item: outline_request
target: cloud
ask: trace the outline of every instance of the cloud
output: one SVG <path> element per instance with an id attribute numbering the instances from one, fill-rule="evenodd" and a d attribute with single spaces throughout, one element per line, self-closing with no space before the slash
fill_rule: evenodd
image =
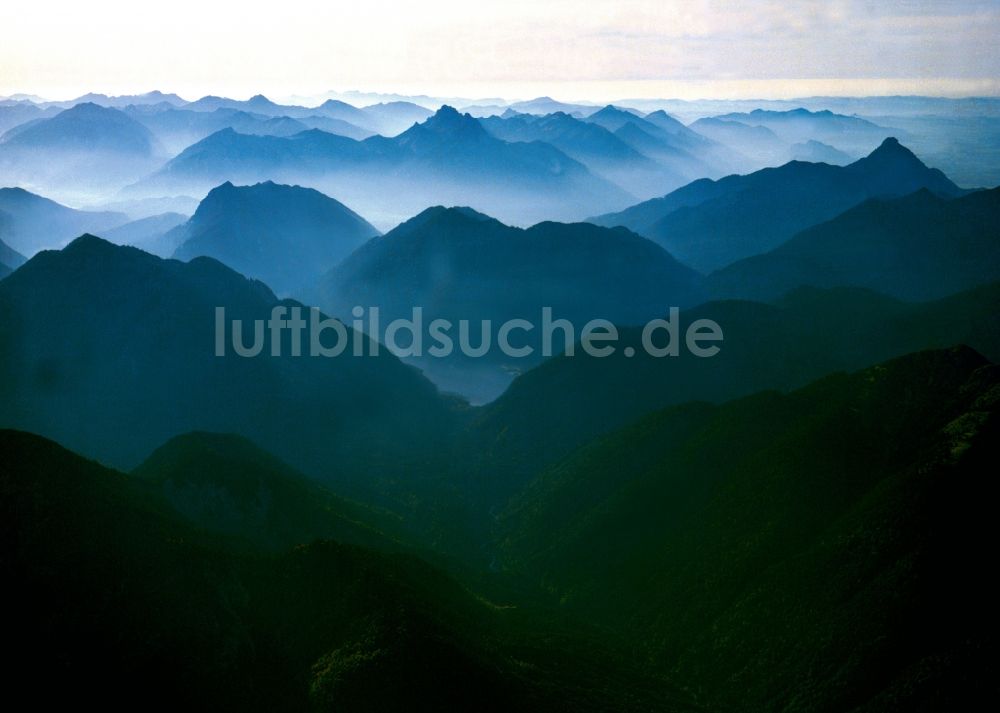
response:
<path id="1" fill-rule="evenodd" d="M 1000 75 L 1000 54 L 993 48 L 1000 31 L 1000 8 L 996 2 L 864 2 L 860 0 L 727 2 L 708 0 L 507 0 L 395 2 L 376 0 L 365 2 L 216 2 L 184 0 L 153 6 L 120 0 L 96 0 L 86 3 L 37 0 L 3 12 L 4 39 L 0 54 L 0 91 L 106 88 L 110 91 L 139 90 L 153 85 L 189 91 L 248 92 L 270 87 L 286 94 L 355 86 L 438 87 L 532 82 L 725 81 L 756 80 L 927 80 L 996 80 Z"/>

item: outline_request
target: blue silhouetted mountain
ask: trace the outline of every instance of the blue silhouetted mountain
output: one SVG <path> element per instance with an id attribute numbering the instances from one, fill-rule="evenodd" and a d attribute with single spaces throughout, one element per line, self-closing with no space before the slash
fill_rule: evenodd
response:
<path id="1" fill-rule="evenodd" d="M 148 129 L 121 111 L 83 102 L 50 118 L 38 120 L 12 129 L 0 138 L 0 168 L 12 183 L 46 186 L 46 191 L 55 188 L 85 194 L 90 191 L 119 188 L 148 173 L 162 162 L 162 148 Z"/>
<path id="2" fill-rule="evenodd" d="M 89 93 L 65 103 L 71 106 L 83 103 L 91 103 L 106 107 L 121 108 L 132 106 L 145 106 L 163 104 L 170 106 L 179 107 L 189 103 L 174 93 L 164 93 L 158 90 L 154 90 L 143 94 L 110 96 L 105 94 L 95 93 Z"/>
<path id="3" fill-rule="evenodd" d="M 190 216 L 174 212 L 167 212 L 128 222 L 112 229 L 100 231 L 101 237 L 115 244 L 137 247 L 145 251 L 164 258 L 171 256 L 178 245 L 165 236 L 175 228 L 187 222 Z"/>
<path id="4" fill-rule="evenodd" d="M 529 100 L 516 102 L 510 105 L 510 110 L 521 113 L 540 115 L 556 113 L 565 113 L 571 115 L 583 116 L 594 112 L 598 108 L 593 106 L 566 103 L 555 100 L 550 97 L 544 96 Z"/>
<path id="5" fill-rule="evenodd" d="M 424 121 L 432 115 L 432 111 L 420 105 L 404 101 L 393 101 L 366 106 L 362 110 L 365 117 L 365 124 L 369 126 L 375 125 L 378 133 L 388 136 L 396 135 L 416 123 Z"/>
<path id="6" fill-rule="evenodd" d="M 611 132 L 643 154 L 656 158 L 677 161 L 688 161 L 695 164 L 698 160 L 691 150 L 697 146 L 699 138 L 703 144 L 708 145 L 709 141 L 687 129 L 677 134 L 666 131 L 657 124 L 643 118 L 636 113 L 609 105 L 585 118 L 587 122 L 600 126 Z"/>
<path id="7" fill-rule="evenodd" d="M 18 126 L 52 117 L 61 110 L 56 107 L 50 107 L 42 108 L 30 102 L 25 101 L 6 104 L 0 104 L 0 136 Z"/>
<path id="8" fill-rule="evenodd" d="M 794 144 L 790 147 L 791 159 L 795 161 L 801 161 L 817 163 L 826 163 L 834 165 L 847 165 L 854 160 L 852 156 L 829 145 L 815 140 L 810 140 Z"/>
<path id="9" fill-rule="evenodd" d="M 991 694 L 990 665 L 982 656 L 993 636 L 985 624 L 996 605 L 979 568 L 993 555 L 996 463 L 1000 453 L 997 368 L 968 347 L 913 354 L 854 374 L 835 374 L 787 395 L 769 391 L 718 406 L 698 402 L 657 412 L 580 450 L 535 480 L 495 521 L 503 570 L 536 582 L 567 612 L 620 633 L 658 668 L 669 670 L 693 689 L 706 710 L 852 710 L 862 698 L 871 710 L 966 710 Z"/>
<path id="10" fill-rule="evenodd" d="M 321 115 L 362 126 L 368 124 L 369 120 L 364 110 L 342 101 L 333 99 L 329 99 L 317 107 L 313 111 Z"/>
<path id="11" fill-rule="evenodd" d="M 564 113 L 557 113 L 545 115 L 519 114 L 514 113 L 503 118 L 494 116 L 479 120 L 489 133 L 506 141 L 543 141 L 554 146 L 573 158 L 584 163 L 619 163 L 634 164 L 638 169 L 651 163 L 649 159 L 633 149 L 606 129 L 598 125 L 585 122 Z"/>
<path id="12" fill-rule="evenodd" d="M 880 196 L 902 196 L 923 188 L 943 196 L 957 196 L 964 192 L 938 170 L 929 168 L 895 139 L 890 138 L 869 155 L 847 166 L 794 162 L 741 176 L 735 175 L 715 181 L 704 180 L 696 181 L 663 197 L 640 204 L 621 212 L 592 219 L 595 223 L 608 226 L 623 225 L 659 243 L 678 259 L 703 272 L 709 272 L 741 259 L 773 249 L 802 229 L 829 219 L 869 198 Z"/>
<path id="13" fill-rule="evenodd" d="M 487 358 L 463 360 L 457 348 L 450 358 L 426 358 L 418 363 L 437 384 L 480 401 L 494 398 L 516 373 L 540 361 L 541 309 L 550 307 L 554 317 L 570 320 L 578 329 L 591 319 L 606 319 L 618 324 L 640 324 L 667 313 L 670 307 L 690 305 L 701 298 L 700 277 L 653 243 L 624 229 L 608 229 L 586 224 L 541 223 L 527 229 L 513 228 L 469 209 L 436 207 L 429 209 L 359 249 L 323 279 L 320 304 L 331 313 L 347 319 L 353 306 L 380 307 L 382 329 L 393 319 L 411 317 L 413 307 L 422 307 L 425 325 L 435 318 L 448 319 L 457 327 L 460 320 L 470 320 L 473 326 L 471 345 L 480 345 L 480 320 L 490 320 L 495 328 L 509 319 L 526 319 L 536 326 L 532 332 L 510 339 L 513 345 L 531 344 L 536 354 L 522 359 L 505 357 L 494 347 Z M 555 351 L 563 351 L 558 338 Z"/>
<path id="14" fill-rule="evenodd" d="M 714 295 L 769 300 L 801 285 L 823 287 L 848 286 L 864 287 L 909 300 L 934 299 L 1000 279 L 1000 242 L 997 227 L 1000 223 L 1000 188 L 949 200 L 925 189 L 895 200 L 872 199 L 831 220 L 803 231 L 772 251 L 737 262 L 708 277 Z"/>
<path id="15" fill-rule="evenodd" d="M 305 107 L 286 105 L 280 105 L 259 94 L 247 100 L 237 100 L 223 97 L 208 95 L 185 105 L 185 109 L 200 112 L 213 112 L 219 109 L 230 109 L 271 116 L 288 116 L 294 118 L 298 115 L 308 111 Z"/>
<path id="16" fill-rule="evenodd" d="M 65 110 L 53 117 L 39 122 L 11 137 L 0 137 L 0 143 L 5 153 L 15 150 L 49 151 L 53 150 L 70 151 L 99 151 L 150 158 L 157 150 L 154 137 L 148 130 L 119 110 L 103 107 L 90 103 L 82 103 Z"/>
<path id="17" fill-rule="evenodd" d="M 713 117 L 704 117 L 693 122 L 689 127 L 700 134 L 727 146 L 757 163 L 760 167 L 781 165 L 789 159 L 789 147 L 787 142 L 782 140 L 770 129 L 764 126 L 751 126 L 737 121 L 725 120 Z"/>
<path id="18" fill-rule="evenodd" d="M 123 213 L 111 212 L 83 211 L 70 208 L 20 188 L 0 188 L 0 238 L 12 248 L 23 255 L 30 256 L 42 249 L 60 247 L 84 232 L 96 233 L 125 223 L 129 220 Z"/>
<path id="19" fill-rule="evenodd" d="M 317 107 L 278 104 L 259 93 L 247 100 L 239 100 L 215 96 L 207 96 L 185 105 L 183 109 L 196 112 L 238 111 L 256 115 L 277 118 L 283 117 L 302 120 L 306 119 L 334 121 L 330 126 L 352 127 L 351 132 L 363 132 L 367 135 L 379 132 L 375 115 L 369 115 L 363 110 L 341 101 L 330 100 Z"/>
<path id="20" fill-rule="evenodd" d="M 302 184 L 333 193 L 375 220 L 389 222 L 420 211 L 429 203 L 467 203 L 517 222 L 530 222 L 551 217 L 582 217 L 592 205 L 622 205 L 628 202 L 628 194 L 545 142 L 510 143 L 491 136 L 473 117 L 443 106 L 434 116 L 393 138 L 374 136 L 359 142 L 317 130 L 307 131 L 288 138 L 243 135 L 230 130 L 222 130 L 188 148 L 157 173 L 129 189 L 135 193 L 198 192 L 224 181 L 247 183 L 268 180 Z M 393 195 L 391 205 L 385 201 L 385 195 Z"/>
<path id="21" fill-rule="evenodd" d="M 827 110 L 812 112 L 802 108 L 787 111 L 776 111 L 756 109 L 748 113 L 732 113 L 713 117 L 725 121 L 736 121 L 751 126 L 761 126 L 769 129 L 789 144 L 799 143 L 814 140 L 829 144 L 840 150 L 857 156 L 870 151 L 886 138 L 894 134 L 894 130 L 857 117 L 840 115 Z"/>
<path id="22" fill-rule="evenodd" d="M 632 110 L 626 110 L 610 105 L 587 117 L 585 121 L 597 124 L 611 131 L 620 139 L 641 153 L 659 161 L 690 180 L 706 177 L 718 177 L 740 170 L 747 170 L 747 160 L 731 148 L 698 133 L 663 111 L 656 111 L 644 116 Z"/>
<path id="23" fill-rule="evenodd" d="M 575 118 L 565 113 L 541 115 L 509 113 L 504 118 L 496 116 L 480 119 L 480 123 L 493 135 L 506 141 L 542 141 L 556 147 L 568 156 L 587 166 L 591 171 L 604 177 L 639 197 L 662 192 L 664 186 L 681 185 L 684 181 L 683 175 L 641 153 L 613 133 L 602 126 Z"/>
<path id="24" fill-rule="evenodd" d="M 483 487 L 494 493 L 487 498 L 490 508 L 503 500 L 545 466 L 556 462 L 587 441 L 632 422 L 648 412 L 689 401 L 721 402 L 768 389 L 789 390 L 832 372 L 858 369 L 914 351 L 966 343 L 993 360 L 1000 359 L 1000 286 L 999 282 L 933 302 L 905 303 L 865 289 L 800 289 L 771 304 L 732 300 L 711 302 L 680 313 L 679 338 L 694 320 L 711 319 L 721 326 L 724 336 L 719 353 L 710 358 L 699 358 L 681 349 L 678 357 L 662 358 L 645 353 L 639 328 L 622 328 L 614 355 L 594 358 L 579 350 L 572 357 L 558 356 L 519 376 L 499 399 L 485 407 L 472 433 L 471 453 L 489 452 L 481 468 L 496 477 L 485 478 Z M 636 351 L 631 358 L 624 353 L 628 346 Z"/>
<path id="25" fill-rule="evenodd" d="M 0 389 L 0 424 L 46 435 L 104 462 L 132 468 L 156 447 L 175 435 L 197 430 L 233 433 L 245 436 L 307 474 L 371 492 L 389 472 L 374 474 L 369 468 L 379 459 L 401 457 L 400 466 L 426 448 L 431 449 L 452 421 L 450 407 L 427 380 L 383 350 L 373 357 L 368 340 L 347 328 L 344 352 L 334 357 L 310 357 L 311 327 L 302 331 L 301 356 L 292 356 L 290 330 L 285 330 L 275 357 L 269 338 L 256 358 L 234 354 L 231 323 L 223 343 L 224 356 L 216 356 L 216 307 L 225 307 L 227 320 L 243 320 L 242 342 L 248 349 L 255 343 L 253 320 L 268 320 L 275 305 L 296 306 L 279 302 L 263 283 L 246 278 L 212 259 L 163 260 L 134 248 L 116 246 L 93 236 L 83 236 L 62 250 L 41 252 L 0 283 Z M 332 328 L 320 336 L 324 345 L 332 348 L 339 338 Z M 367 356 L 352 357 L 357 339 Z"/>
<path id="26" fill-rule="evenodd" d="M 303 116 L 296 118 L 285 116 L 272 116 L 231 108 L 219 108 L 213 111 L 197 111 L 186 109 L 170 109 L 163 111 L 150 111 L 145 107 L 133 107 L 125 111 L 131 116 L 151 130 L 170 152 L 178 153 L 189 146 L 222 129 L 230 128 L 242 134 L 289 136 L 314 128 L 355 139 L 361 139 L 371 136 L 372 132 L 342 121 L 319 115 Z"/>
<path id="27" fill-rule="evenodd" d="M 360 216 L 339 202 L 313 189 L 267 183 L 236 187 L 228 182 L 211 191 L 188 222 L 167 239 L 180 242 L 172 257 L 185 261 L 200 256 L 213 257 L 239 272 L 262 281 L 281 294 L 300 294 L 322 275 L 379 232 Z"/>

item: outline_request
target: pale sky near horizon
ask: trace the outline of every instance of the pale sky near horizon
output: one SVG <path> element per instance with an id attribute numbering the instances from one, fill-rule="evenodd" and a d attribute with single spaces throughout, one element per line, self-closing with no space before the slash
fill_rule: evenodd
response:
<path id="1" fill-rule="evenodd" d="M 351 89 L 475 97 L 527 98 L 544 94 L 567 100 L 600 100 L 626 97 L 731 98 L 773 98 L 817 95 L 920 94 L 953 96 L 1000 95 L 1000 2 L 983 0 L 870 2 L 858 0 L 801 1 L 619 0 L 458 0 L 321 2 L 303 0 L 222 2 L 179 0 L 154 5 L 120 0 L 35 0 L 26 4 L 5 3 L 0 10 L 0 96 L 20 92 L 67 99 L 89 91 L 119 94 L 161 89 L 193 99 L 208 93 L 244 97 L 260 92 L 277 99 Z"/>

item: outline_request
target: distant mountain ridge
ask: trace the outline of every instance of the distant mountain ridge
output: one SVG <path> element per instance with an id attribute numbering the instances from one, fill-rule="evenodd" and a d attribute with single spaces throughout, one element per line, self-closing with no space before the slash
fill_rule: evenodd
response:
<path id="1" fill-rule="evenodd" d="M 0 239 L 0 264 L 9 272 L 18 267 L 26 261 L 25 257 L 11 248 Z M 4 224 L 10 220 L 7 214 L 0 212 L 0 236 L 4 231 Z"/>
<path id="2" fill-rule="evenodd" d="M 443 201 L 468 204 L 514 218 L 518 222 L 569 215 L 582 216 L 589 204 L 627 204 L 629 195 L 546 143 L 507 143 L 488 134 L 476 119 L 445 106 L 428 119 L 391 138 L 375 136 L 359 142 L 317 130 L 306 131 L 287 138 L 242 135 L 228 129 L 215 133 L 183 151 L 161 170 L 129 189 L 135 194 L 181 190 L 199 191 L 227 180 L 242 183 L 270 180 L 308 185 L 334 194 L 376 220 L 388 207 L 373 197 L 393 193 L 392 218 L 400 218 L 400 211 L 411 216 L 429 204 Z"/>
<path id="3" fill-rule="evenodd" d="M 905 195 L 923 188 L 944 196 L 959 196 L 965 192 L 953 183 L 939 170 L 926 167 L 915 155 L 893 138 L 888 138 L 868 156 L 844 167 L 793 161 L 777 168 L 764 169 L 744 176 L 734 175 L 716 181 L 704 180 L 696 181 L 663 197 L 642 203 L 619 213 L 598 216 L 591 221 L 604 226 L 623 225 L 657 242 L 682 261 L 703 272 L 711 272 L 737 260 L 773 249 L 800 230 L 829 219 L 871 197 Z"/>
<path id="4" fill-rule="evenodd" d="M 731 264 L 707 279 L 714 295 L 769 300 L 802 285 L 821 287 L 853 286 L 877 290 L 901 299 L 914 300 L 936 299 L 1000 279 L 1000 187 L 947 200 L 925 188 L 896 200 L 872 199 L 832 219 L 802 231 L 772 251 Z"/>
<path id="5" fill-rule="evenodd" d="M 86 211 L 73 209 L 21 188 L 0 188 L 0 238 L 12 248 L 29 257 L 42 249 L 59 247 L 82 233 L 89 232 L 95 233 L 126 223 L 129 219 L 122 213 L 103 211 Z"/>
<path id="6" fill-rule="evenodd" d="M 132 154 L 143 157 L 149 157 L 155 154 L 158 148 L 155 139 L 149 131 L 120 111 L 88 102 L 77 104 L 49 119 L 44 119 L 14 133 L 9 131 L 0 138 L 4 154 L 15 149 L 22 150 L 102 150 L 120 154 Z"/>
<path id="7" fill-rule="evenodd" d="M 0 171 L 7 181 L 21 185 L 44 186 L 46 191 L 57 188 L 67 193 L 85 194 L 100 191 L 116 190 L 136 180 L 162 164 L 166 152 L 149 130 L 120 110 L 82 102 L 49 118 L 41 118 L 9 129 L 0 139 Z"/>
<path id="8" fill-rule="evenodd" d="M 275 305 L 289 309 L 297 303 L 279 302 L 264 284 L 246 278 L 208 257 L 184 262 L 160 259 L 133 248 L 115 246 L 94 236 L 83 236 L 62 250 L 40 252 L 0 284 L 0 424 L 54 437 L 90 456 L 131 469 L 170 437 L 195 430 L 241 434 L 310 476 L 347 482 L 349 487 L 372 490 L 388 472 L 357 477 L 362 462 L 370 469 L 374 452 L 391 461 L 395 452 L 406 458 L 431 445 L 452 424 L 451 407 L 421 375 L 383 351 L 377 356 L 352 357 L 355 340 L 368 340 L 348 328 L 344 354 L 328 358 L 293 358 L 287 329 L 280 357 L 262 344 L 260 358 L 237 357 L 227 338 L 225 356 L 216 356 L 216 307 L 225 307 L 227 320 L 242 319 L 244 345 L 253 345 L 253 320 L 268 320 Z M 311 327 L 302 332 L 304 353 L 309 353 Z M 326 331 L 323 343 L 330 347 L 332 330 Z"/>

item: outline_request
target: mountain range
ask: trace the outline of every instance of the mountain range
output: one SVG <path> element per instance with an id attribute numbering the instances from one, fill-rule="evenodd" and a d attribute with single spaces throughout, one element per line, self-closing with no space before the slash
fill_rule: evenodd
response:
<path id="1" fill-rule="evenodd" d="M 373 226 L 341 203 L 312 189 L 268 183 L 236 187 L 228 182 L 213 189 L 200 204 L 191 219 L 161 238 L 163 243 L 178 245 L 172 257 L 186 261 L 199 256 L 212 257 L 246 275 L 261 280 L 280 294 L 304 294 L 319 278 L 367 240 L 380 234 Z"/>
<path id="2" fill-rule="evenodd" d="M 121 213 L 106 211 L 85 211 L 73 209 L 20 188 L 0 188 L 0 237 L 9 247 L 26 256 L 34 255 L 38 250 L 59 247 L 84 232 L 100 232 L 128 222 L 127 216 Z"/>
<path id="3" fill-rule="evenodd" d="M 856 155 L 870 152 L 885 139 L 893 135 L 895 129 L 883 127 L 860 117 L 837 114 L 829 110 L 811 111 L 802 107 L 785 111 L 776 111 L 764 109 L 756 109 L 747 113 L 730 113 L 713 117 L 722 121 L 737 122 L 749 126 L 766 128 L 790 144 L 816 140 L 833 146 L 837 149 Z"/>
<path id="4" fill-rule="evenodd" d="M 899 199 L 871 199 L 831 220 L 804 230 L 774 250 L 733 263 L 708 277 L 709 288 L 715 295 L 768 300 L 802 285 L 823 287 L 846 286 L 866 287 L 906 300 L 935 299 L 1000 279 L 1000 189 L 980 191 L 957 198 L 943 198 L 926 188 Z"/>
<path id="5" fill-rule="evenodd" d="M 189 109 L 163 109 L 159 107 L 131 107 L 125 112 L 147 128 L 174 154 L 218 131 L 229 128 L 243 134 L 279 136 L 290 136 L 313 128 L 359 140 L 370 136 L 374 133 L 343 120 L 317 115 L 308 115 L 295 118 L 254 113 L 234 108 L 221 107 L 211 111 L 197 111 Z"/>
<path id="6" fill-rule="evenodd" d="M 793 161 L 777 168 L 765 169 L 746 175 L 729 176 L 718 181 L 698 180 L 663 197 L 639 204 L 624 211 L 591 219 L 596 224 L 608 226 L 622 225 L 657 242 L 683 262 L 702 272 L 711 272 L 731 263 L 775 248 L 803 229 L 832 218 L 869 198 L 906 195 L 923 188 L 941 196 L 954 197 L 964 192 L 938 170 L 929 168 L 895 139 L 889 138 L 865 158 L 844 167 Z"/>
<path id="7" fill-rule="evenodd" d="M 264 284 L 244 277 L 212 259 L 202 257 L 186 262 L 163 260 L 133 248 L 116 246 L 93 236 L 83 236 L 60 251 L 43 251 L 0 282 L 0 424 L 48 436 L 103 462 L 131 469 L 167 439 L 189 431 L 227 432 L 245 436 L 312 477 L 334 481 L 371 493 L 410 458 L 432 449 L 454 421 L 452 407 L 422 376 L 383 350 L 377 355 L 351 358 L 357 339 L 367 355 L 372 351 L 365 338 L 346 328 L 345 351 L 339 357 L 294 357 L 289 330 L 285 330 L 278 357 L 262 342 L 259 357 L 239 357 L 225 334 L 220 356 L 216 344 L 216 307 L 225 307 L 227 322 L 242 320 L 241 342 L 249 349 L 254 343 L 253 320 L 269 320 L 274 306 L 295 307 L 297 303 L 279 302 Z M 313 329 L 308 324 L 302 332 L 302 351 L 309 355 Z M 338 338 L 331 329 L 317 338 L 329 349 Z"/>
<path id="8" fill-rule="evenodd" d="M 984 652 L 992 632 L 983 623 L 993 606 L 977 564 L 987 557 L 998 437 L 997 368 L 968 348 L 915 354 L 850 375 L 835 374 L 790 394 L 767 392 L 718 406 L 696 403 L 657 412 L 582 449 L 538 478 L 497 520 L 505 567 L 535 580 L 560 608 L 612 628 L 687 686 L 706 709 L 760 711 L 795 708 L 816 711 L 853 710 L 962 709 L 987 692 Z"/>
<path id="9" fill-rule="evenodd" d="M 618 324 L 640 324 L 667 313 L 671 306 L 688 306 L 701 298 L 701 278 L 653 243 L 624 229 L 608 229 L 586 224 L 542 223 L 527 229 L 514 228 L 470 209 L 436 207 L 425 211 L 391 231 L 366 243 L 323 279 L 317 301 L 330 313 L 349 320 L 353 306 L 379 307 L 382 329 L 392 320 L 412 317 L 413 307 L 422 307 L 425 324 L 443 318 L 458 326 L 465 319 L 475 326 L 470 342 L 474 347 L 481 343 L 480 320 L 488 320 L 496 327 L 509 320 L 526 319 L 539 326 L 543 307 L 551 308 L 553 319 L 567 319 L 578 329 L 591 320 L 602 319 Z M 535 348 L 535 355 L 518 360 L 501 355 L 494 342 L 489 358 L 465 360 L 456 352 L 449 358 L 427 358 L 419 363 L 437 384 L 480 400 L 494 398 L 516 372 L 538 363 L 541 358 L 541 326 L 511 342 Z"/>
<path id="10" fill-rule="evenodd" d="M 857 369 L 919 350 L 967 343 L 994 361 L 1000 357 L 1000 282 L 931 302 L 907 303 L 864 289 L 800 289 L 771 304 L 731 300 L 712 302 L 681 313 L 686 324 L 697 319 L 710 319 L 722 326 L 725 338 L 719 353 L 705 360 L 684 352 L 673 358 L 656 358 L 642 350 L 641 330 L 621 328 L 618 349 L 610 356 L 596 358 L 578 350 L 572 357 L 558 356 L 517 377 L 503 395 L 479 411 L 467 432 L 469 457 L 480 463 L 482 493 L 477 496 L 489 508 L 496 508 L 545 467 L 558 462 L 588 441 L 633 422 L 651 411 L 692 401 L 722 402 L 769 389 L 790 390 L 833 372 Z M 630 358 L 624 351 L 628 346 L 636 351 Z"/>
<path id="11" fill-rule="evenodd" d="M 536 218 L 581 217 L 591 205 L 627 204 L 629 195 L 609 182 L 590 173 L 586 167 L 545 143 L 510 143 L 491 136 L 475 119 L 444 106 L 434 116 L 393 138 L 375 136 L 359 142 L 314 129 L 288 137 L 242 135 L 228 129 L 216 133 L 184 150 L 155 174 L 129 189 L 134 194 L 186 191 L 196 193 L 224 181 L 247 183 L 268 180 L 305 184 L 339 196 L 361 212 L 383 222 L 397 222 L 436 201 L 469 204 L 519 222 L 531 222 Z M 378 197 L 393 194 L 392 207 Z"/>
<path id="12" fill-rule="evenodd" d="M 475 710 L 628 711 L 636 707 L 682 712 L 692 710 L 687 697 L 658 678 L 635 672 L 588 634 L 534 615 L 527 622 L 516 608 L 481 599 L 441 571 L 410 555 L 384 552 L 328 541 L 302 541 L 293 549 L 277 552 L 226 535 L 224 522 L 213 522 L 208 530 L 187 518 L 143 476 L 129 476 L 87 460 L 35 435 L 0 430 L 0 505 L 5 513 L 0 542 L 0 570 L 10 583 L 4 596 L 20 614 L 6 630 L 6 641 L 23 653 L 10 667 L 12 695 L 35 695 L 61 707 L 81 699 L 100 698 L 108 708 L 121 710 L 155 697 L 153 708 L 271 710 Z M 241 450 L 237 442 L 197 436 L 164 447 L 149 466 L 170 466 L 171 454 L 182 453 L 195 472 Z M 319 503 L 303 501 L 292 487 L 274 501 L 321 516 Z M 272 465 L 266 458 L 241 480 L 244 487 Z M 54 675 L 63 683 L 40 694 Z M 207 460 L 197 457 L 207 446 L 216 450 Z M 115 686 L 107 685 L 108 671 L 115 671 Z"/>
<path id="13" fill-rule="evenodd" d="M 107 710 L 685 712 L 815 713 L 977 710 L 993 698 L 992 518 L 1000 431 L 1000 189 L 959 188 L 993 184 L 1000 104 L 996 99 L 812 98 L 791 101 L 629 100 L 595 106 L 552 100 L 454 100 L 347 92 L 278 101 L 156 93 L 52 102 L 24 95 L 0 99 L 0 186 L 0 233 L 0 574 L 5 584 L 8 698 L 66 710 L 96 701 Z M 705 359 L 684 336 L 701 319 L 721 330 L 715 355 Z M 665 356 L 650 353 L 646 323 L 659 317 L 653 343 L 679 346 Z M 582 326 L 598 318 L 597 355 Z M 501 337 L 533 354 L 503 354 Z"/>
<path id="14" fill-rule="evenodd" d="M 480 119 L 480 123 L 493 135 L 503 140 L 524 142 L 541 141 L 556 147 L 570 157 L 582 163 L 595 173 L 604 177 L 639 197 L 661 192 L 665 186 L 681 186 L 685 181 L 687 166 L 680 172 L 668 163 L 653 160 L 630 145 L 604 127 L 560 112 L 539 116 L 531 114 L 508 114 Z"/>
<path id="15" fill-rule="evenodd" d="M 42 118 L 9 129 L 0 139 L 0 170 L 7 181 L 23 185 L 42 185 L 85 195 L 100 190 L 116 189 L 147 174 L 163 161 L 165 151 L 148 129 L 118 109 L 102 107 L 92 103 L 80 103 L 49 118 Z"/>

